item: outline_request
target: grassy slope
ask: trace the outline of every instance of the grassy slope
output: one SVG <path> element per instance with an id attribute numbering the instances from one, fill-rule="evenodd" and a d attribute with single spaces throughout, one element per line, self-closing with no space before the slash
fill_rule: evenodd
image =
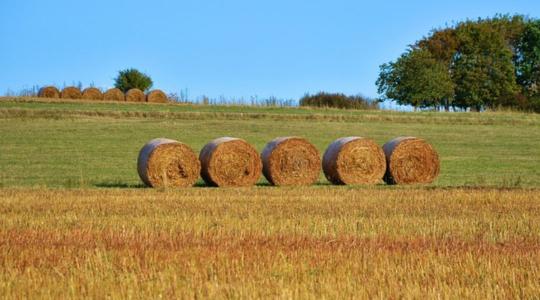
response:
<path id="1" fill-rule="evenodd" d="M 435 186 L 491 185 L 502 186 L 540 186 L 540 116 L 528 114 L 504 113 L 473 114 L 399 113 L 279 108 L 226 107 L 116 103 L 37 101 L 16 101 L 5 99 L 0 102 L 0 154 L 0 186 L 99 187 L 114 187 L 137 186 L 139 182 L 135 167 L 138 151 L 145 142 L 156 137 L 167 137 L 177 139 L 190 145 L 198 152 L 207 141 L 220 136 L 236 136 L 246 139 L 261 150 L 268 141 L 278 136 L 294 135 L 303 136 L 312 141 L 322 153 L 331 141 L 339 137 L 353 135 L 371 137 L 381 144 L 396 136 L 411 135 L 425 138 L 435 146 L 442 158 L 442 172 Z M 321 174 L 321 183 L 327 182 Z"/>
<path id="2" fill-rule="evenodd" d="M 171 116 L 182 119 L 190 113 L 203 113 L 207 116 L 224 114 L 233 113 L 240 113 L 257 118 L 265 118 L 265 116 L 285 115 L 284 119 L 305 118 L 313 118 L 323 120 L 349 120 L 353 121 L 364 120 L 374 120 L 408 122 L 444 123 L 483 124 L 536 124 L 540 123 L 540 116 L 533 114 L 505 113 L 484 113 L 480 114 L 462 113 L 451 113 L 451 114 L 435 112 L 408 113 L 372 110 L 368 111 L 312 108 L 300 107 L 272 107 L 238 106 L 195 105 L 185 104 L 160 104 L 113 102 L 102 102 L 78 100 L 28 98 L 16 98 L 0 97 L 0 112 L 11 109 L 28 111 L 45 110 L 61 113 L 72 112 L 95 112 L 95 115 L 108 112 L 110 116 L 130 116 L 130 113 L 139 113 L 138 117 L 145 116 Z M 3 118 L 8 114 L 2 113 Z M 242 118 L 240 115 L 234 118 Z"/>

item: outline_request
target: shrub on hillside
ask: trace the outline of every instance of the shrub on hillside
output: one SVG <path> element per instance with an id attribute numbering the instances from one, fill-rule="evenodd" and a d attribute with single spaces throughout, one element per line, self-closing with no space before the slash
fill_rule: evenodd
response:
<path id="1" fill-rule="evenodd" d="M 123 92 L 127 92 L 128 90 L 136 88 L 142 91 L 147 91 L 152 87 L 153 83 L 152 79 L 147 75 L 133 68 L 119 71 L 119 73 L 115 80 L 115 87 L 123 91 Z"/>
<path id="2" fill-rule="evenodd" d="M 533 96 L 528 100 L 530 100 L 529 109 L 531 111 L 538 113 L 540 113 L 540 94 Z"/>
<path id="3" fill-rule="evenodd" d="M 325 107 L 337 108 L 344 109 L 378 109 L 378 103 L 369 99 L 359 95 L 353 96 L 349 96 L 339 93 L 332 93 L 320 92 L 320 93 L 313 95 L 306 94 L 305 96 L 300 99 L 300 106 Z"/>

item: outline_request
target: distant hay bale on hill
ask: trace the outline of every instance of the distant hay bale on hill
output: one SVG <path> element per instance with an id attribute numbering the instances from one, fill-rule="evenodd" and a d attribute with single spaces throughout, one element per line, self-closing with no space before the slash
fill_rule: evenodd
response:
<path id="1" fill-rule="evenodd" d="M 81 99 L 82 95 L 82 94 L 79 88 L 72 86 L 68 87 L 66 87 L 62 90 L 61 94 L 61 98 L 66 99 Z"/>
<path id="2" fill-rule="evenodd" d="M 318 150 L 310 143 L 305 139 L 297 137 L 281 137 L 273 140 L 267 144 L 262 153 L 263 169 L 263 174 L 272 185 L 308 185 L 312 184 L 318 180 L 321 168 L 321 163 Z"/>
<path id="3" fill-rule="evenodd" d="M 166 103 L 168 102 L 168 98 L 166 94 L 163 91 L 159 90 L 151 90 L 146 96 L 146 100 L 147 102 L 160 103 Z"/>
<path id="4" fill-rule="evenodd" d="M 97 100 L 103 100 L 103 93 L 97 88 L 93 87 L 89 87 L 89 88 L 84 89 L 82 93 L 82 99 Z"/>
<path id="5" fill-rule="evenodd" d="M 432 146 L 422 139 L 411 137 L 398 137 L 386 143 L 383 147 L 385 153 L 387 164 L 387 169 L 384 178 L 387 183 L 392 184 L 403 184 L 426 183 L 431 183 L 438 175 L 440 171 L 440 163 L 438 154 Z"/>
<path id="6" fill-rule="evenodd" d="M 200 171 L 200 163 L 196 155 L 190 147 L 184 144 L 174 140 L 162 138 L 150 140 L 139 152 L 137 167 L 138 173 L 141 179 L 147 186 L 154 187 L 186 187 L 193 186 L 199 177 Z"/>
<path id="7" fill-rule="evenodd" d="M 323 157 L 323 170 L 327 179 L 334 184 L 374 184 L 382 182 L 386 167 L 386 162 L 385 155 L 381 147 L 370 139 L 359 137 L 346 137 L 335 140 L 326 150 Z"/>
<path id="8" fill-rule="evenodd" d="M 144 92 L 139 89 L 135 88 L 128 90 L 125 95 L 125 100 L 129 102 L 145 102 L 145 96 Z"/>
<path id="9" fill-rule="evenodd" d="M 108 90 L 103 94 L 103 100 L 110 101 L 125 101 L 125 96 L 123 92 L 120 89 L 116 88 L 112 88 Z"/>
<path id="10" fill-rule="evenodd" d="M 201 163 L 201 176 L 208 185 L 223 187 L 232 186 L 250 186 L 255 184 L 259 179 L 261 175 L 262 164 L 259 156 L 255 148 L 242 139 L 227 137 L 222 137 L 209 142 L 201 151 L 199 156 Z"/>
<path id="11" fill-rule="evenodd" d="M 47 87 L 43 87 L 39 90 L 38 97 L 45 98 L 60 98 L 60 92 L 56 87 L 52 86 L 45 86 Z"/>

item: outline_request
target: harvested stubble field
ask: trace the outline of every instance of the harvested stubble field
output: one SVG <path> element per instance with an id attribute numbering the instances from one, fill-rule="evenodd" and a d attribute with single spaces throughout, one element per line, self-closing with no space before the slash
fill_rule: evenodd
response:
<path id="1" fill-rule="evenodd" d="M 0 198 L 0 294 L 10 298 L 43 296 L 53 298 L 66 296 L 104 298 L 153 298 L 162 297 L 237 298 L 275 297 L 298 298 L 405 297 L 410 298 L 437 297 L 462 298 L 532 298 L 540 293 L 540 205 L 537 190 L 460 189 L 402 189 L 336 188 L 327 186 L 318 188 L 278 188 L 264 187 L 227 189 L 197 188 L 178 190 L 96 190 L 4 189 Z"/>
<path id="2" fill-rule="evenodd" d="M 462 114 L 394 113 L 286 108 L 223 107 L 160 104 L 141 104 L 1 99 L 0 109 L 0 294 L 9 298 L 32 297 L 58 298 L 62 297 L 129 298 L 184 297 L 241 298 L 268 297 L 333 298 L 353 297 L 432 298 L 532 298 L 540 293 L 540 120 L 537 115 L 513 113 Z M 433 144 L 441 156 L 441 175 L 431 186 L 330 186 L 322 174 L 317 185 L 308 187 L 269 187 L 263 178 L 257 187 L 221 189 L 202 187 L 175 190 L 143 189 L 135 169 L 138 151 L 150 139 L 164 136 L 182 141 L 197 151 L 214 137 L 232 135 L 248 140 L 259 152 L 268 141 L 278 136 L 298 135 L 307 138 L 323 153 L 327 145 L 338 137 L 355 135 L 370 137 L 380 145 L 398 135 L 420 136 Z"/>

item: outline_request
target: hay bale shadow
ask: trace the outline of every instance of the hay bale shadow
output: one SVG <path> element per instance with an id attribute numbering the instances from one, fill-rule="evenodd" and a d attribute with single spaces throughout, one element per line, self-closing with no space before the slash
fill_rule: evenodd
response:
<path id="1" fill-rule="evenodd" d="M 130 188 L 128 189 L 138 188 L 142 189 L 147 187 L 141 183 L 134 184 L 118 181 L 105 181 L 103 182 L 94 183 L 93 185 L 98 188 Z"/>

